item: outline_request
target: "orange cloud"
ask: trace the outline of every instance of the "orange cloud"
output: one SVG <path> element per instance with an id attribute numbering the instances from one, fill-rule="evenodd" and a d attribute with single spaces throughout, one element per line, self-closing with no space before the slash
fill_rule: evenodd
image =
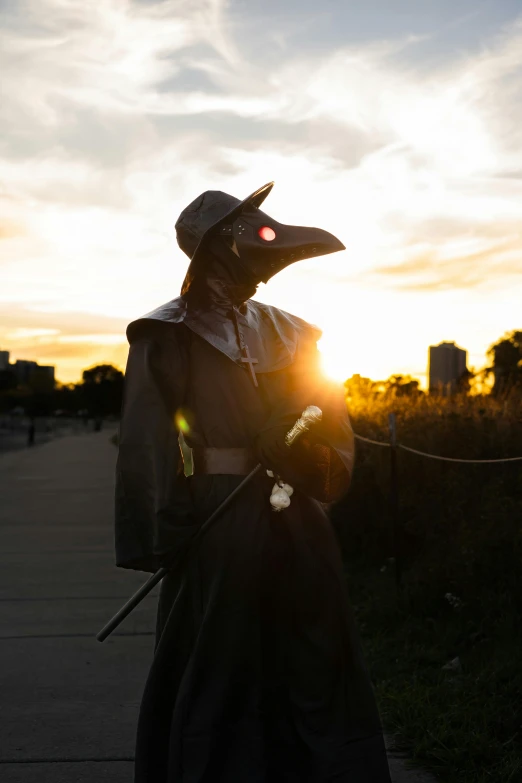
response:
<path id="1" fill-rule="evenodd" d="M 429 248 L 399 264 L 384 266 L 366 273 L 365 279 L 391 278 L 395 288 L 412 291 L 433 291 L 449 289 L 463 289 L 476 288 L 486 283 L 501 280 L 505 283 L 506 278 L 513 276 L 522 277 L 522 266 L 520 262 L 522 251 L 522 243 L 520 239 L 514 240 L 510 238 L 474 252 L 451 254 L 443 258 L 440 248 Z"/>
<path id="2" fill-rule="evenodd" d="M 11 360 L 22 359 L 37 361 L 42 364 L 50 364 L 57 367 L 56 374 L 58 379 L 63 382 L 77 381 L 81 376 L 82 370 L 95 364 L 110 363 L 122 368 L 126 363 L 127 345 L 125 330 L 129 319 L 124 319 L 79 312 L 40 312 L 8 304 L 4 309 L 5 316 L 0 327 L 0 348 L 11 351 Z"/>
<path id="3" fill-rule="evenodd" d="M 25 233 L 24 229 L 21 223 L 14 221 L 3 219 L 0 223 L 0 240 L 10 239 L 19 236 L 23 236 Z"/>
<path id="4" fill-rule="evenodd" d="M 119 345 L 110 346 L 94 343 L 76 342 L 62 343 L 51 342 L 37 345 L 23 344 L 18 346 L 12 351 L 15 359 L 21 359 L 34 360 L 41 364 L 57 366 L 56 377 L 62 382 L 74 382 L 80 379 L 83 370 L 96 364 L 112 364 L 123 370 L 125 366 L 128 346 L 126 342 Z"/>
<path id="5" fill-rule="evenodd" d="M 21 329 L 52 329 L 67 335 L 78 335 L 111 334 L 121 333 L 124 340 L 126 326 L 131 319 L 78 311 L 61 311 L 55 312 L 41 311 L 17 304 L 2 304 L 2 324 L 0 328 L 0 336 L 8 330 Z"/>

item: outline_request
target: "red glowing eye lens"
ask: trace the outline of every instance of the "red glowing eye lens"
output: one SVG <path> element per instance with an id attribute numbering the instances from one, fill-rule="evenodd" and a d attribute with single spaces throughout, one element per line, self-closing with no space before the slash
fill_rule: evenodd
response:
<path id="1" fill-rule="evenodd" d="M 263 240 L 267 241 L 271 241 L 275 239 L 276 235 L 275 231 L 271 228 L 267 226 L 263 226 L 258 230 L 258 234 Z"/>

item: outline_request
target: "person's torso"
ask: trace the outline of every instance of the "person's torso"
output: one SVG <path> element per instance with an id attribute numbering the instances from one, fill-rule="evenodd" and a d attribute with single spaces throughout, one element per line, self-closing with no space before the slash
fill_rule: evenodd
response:
<path id="1" fill-rule="evenodd" d="M 256 387 L 249 365 L 241 366 L 196 334 L 190 333 L 188 341 L 188 368 L 184 412 L 189 428 L 185 438 L 189 446 L 203 446 L 220 448 L 241 447 L 251 447 L 253 440 L 271 413 L 280 389 L 284 386 L 286 370 L 269 373 L 256 373 Z M 245 340 L 249 345 L 249 336 L 245 333 Z M 256 358 L 251 352 L 252 361 Z M 255 373 L 255 362 L 252 366 Z"/>

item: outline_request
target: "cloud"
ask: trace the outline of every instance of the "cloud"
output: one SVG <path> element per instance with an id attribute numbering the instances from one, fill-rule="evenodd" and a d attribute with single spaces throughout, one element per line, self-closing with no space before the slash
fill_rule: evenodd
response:
<path id="1" fill-rule="evenodd" d="M 3 70 L 11 119 L 23 121 L 29 117 L 39 123 L 56 127 L 66 113 L 65 101 L 70 108 L 93 107 L 106 112 L 140 114 L 165 112 L 165 103 L 176 113 L 175 95 L 170 100 L 155 90 L 155 85 L 179 72 L 182 66 L 182 55 L 192 47 L 203 44 L 226 64 L 237 67 L 240 60 L 226 29 L 225 12 L 226 4 L 219 0 L 196 0 L 188 6 L 183 0 L 173 0 L 141 6 L 125 0 L 110 0 L 102 4 L 91 0 L 80 3 L 73 0 L 27 0 L 20 15 L 7 15 L 0 41 L 4 53 Z"/>
<path id="2" fill-rule="evenodd" d="M 57 376 L 63 382 L 77 381 L 81 376 L 82 370 L 91 365 L 105 362 L 124 367 L 128 349 L 125 330 L 129 319 L 96 315 L 86 312 L 65 311 L 61 312 L 47 312 L 43 309 L 34 309 L 8 304 L 2 306 L 2 323 L 0 327 L 0 349 L 11 351 L 11 361 L 18 359 L 36 360 L 40 363 L 58 365 Z"/>
<path id="3" fill-rule="evenodd" d="M 522 280 L 522 237 L 509 237 L 500 242 L 488 242 L 472 240 L 457 242 L 455 246 L 447 246 L 442 253 L 437 247 L 426 248 L 419 250 L 415 248 L 409 251 L 409 259 L 400 264 L 382 267 L 366 276 L 367 282 L 389 278 L 391 285 L 406 291 L 434 291 L 464 289 L 468 290 L 483 286 L 490 288 L 501 281 L 503 286 L 509 278 Z"/>
<path id="4" fill-rule="evenodd" d="M 64 359 L 69 360 L 68 364 L 78 368 L 76 378 L 81 374 L 79 367 L 85 368 L 85 362 L 92 362 L 103 363 L 98 358 L 100 354 L 114 355 L 115 349 L 106 350 L 103 343 L 76 341 L 71 340 L 66 343 L 56 342 L 39 343 L 35 347 L 34 343 L 20 343 L 13 352 L 17 358 L 25 358 L 43 363 L 54 364 L 58 362 L 62 365 Z"/>
<path id="5" fill-rule="evenodd" d="M 112 364 L 120 369 L 125 367 L 128 350 L 127 343 L 108 346 L 102 343 L 92 342 L 72 342 L 65 343 L 49 341 L 45 343 L 21 343 L 13 348 L 11 360 L 19 359 L 36 360 L 39 364 L 56 366 L 55 377 L 62 383 L 76 382 L 81 379 L 83 370 L 98 364 Z"/>
<path id="6" fill-rule="evenodd" d="M 24 235 L 24 230 L 23 226 L 19 223 L 14 222 L 7 219 L 0 222 L 0 241 Z"/>
<path id="7" fill-rule="evenodd" d="M 102 316 L 88 312 L 68 311 L 47 311 L 43 309 L 33 309 L 13 304 L 4 304 L 2 308 L 3 320 L 0 329 L 0 335 L 16 330 L 28 329 L 35 330 L 49 330 L 53 332 L 79 336 L 90 335 L 100 335 L 112 333 L 118 333 L 124 335 L 128 320 L 111 316 Z"/>
<path id="8" fill-rule="evenodd" d="M 522 116 L 522 27 L 516 19 L 500 34 L 488 33 L 479 46 L 468 43 L 431 60 L 420 57 L 423 45 L 435 46 L 436 34 L 428 41 L 422 24 L 384 37 L 384 8 L 377 40 L 351 35 L 359 16 L 340 2 L 333 12 L 304 3 L 299 19 L 274 5 L 230 3 L 220 0 L 167 0 L 163 2 L 30 0 L 6 6 L 0 43 L 3 90 L 0 165 L 2 312 L 11 329 L 58 329 L 60 339 L 46 339 L 52 355 L 72 361 L 69 349 L 83 356 L 91 337 L 101 356 L 111 335 L 123 334 L 127 322 L 177 294 L 187 262 L 175 243 L 173 225 L 181 209 L 207 187 L 244 195 L 271 178 L 277 180 L 269 208 L 282 221 L 321 225 L 342 237 L 348 251 L 293 268 L 265 291 L 286 309 L 300 311 L 315 278 L 325 280 L 324 296 L 355 280 L 385 293 L 384 307 L 390 290 L 423 293 L 507 288 L 511 294 L 519 283 L 522 151 L 518 140 Z M 333 31 L 335 18 L 343 19 L 344 30 L 311 46 L 328 17 Z"/>

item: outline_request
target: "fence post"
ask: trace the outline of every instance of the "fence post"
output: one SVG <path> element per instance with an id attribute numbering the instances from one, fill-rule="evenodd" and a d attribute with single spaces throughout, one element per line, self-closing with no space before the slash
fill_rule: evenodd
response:
<path id="1" fill-rule="evenodd" d="M 400 591 L 402 587 L 402 540 L 399 507 L 398 473 L 397 464 L 397 438 L 396 417 L 395 413 L 390 413 L 388 417 L 390 444 L 390 506 L 392 522 L 393 546 L 393 553 L 395 565 L 395 578 L 397 591 Z"/>

